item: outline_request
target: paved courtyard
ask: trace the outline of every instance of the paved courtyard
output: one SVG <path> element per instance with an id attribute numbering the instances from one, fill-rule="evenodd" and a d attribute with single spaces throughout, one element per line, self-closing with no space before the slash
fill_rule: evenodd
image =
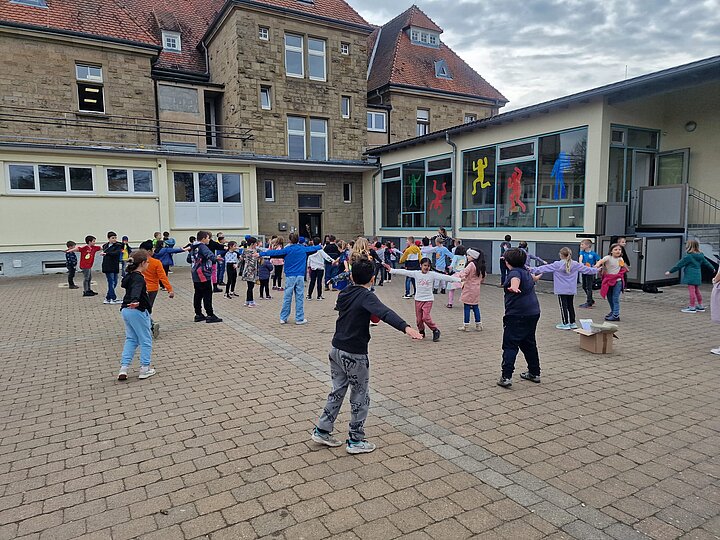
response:
<path id="1" fill-rule="evenodd" d="M 305 304 L 309 326 L 278 325 L 279 295 L 253 311 L 215 294 L 216 310 L 226 321 L 219 325 L 193 324 L 189 272 L 179 268 L 171 277 L 178 297 L 159 296 L 154 315 L 163 328 L 152 357 L 159 374 L 143 382 L 136 378 L 137 368 L 126 383 L 115 381 L 124 334 L 118 308 L 61 287 L 63 275 L 0 281 L 0 352 L 0 539 L 45 539 L 346 538 L 445 538 L 720 539 L 720 358 L 707 352 L 720 341 L 709 314 L 679 314 L 687 298 L 679 286 L 657 296 L 631 291 L 623 297 L 621 330 L 614 355 L 593 355 L 579 349 L 577 335 L 553 329 L 558 320 L 557 300 L 552 294 L 540 294 L 543 312 L 538 333 L 544 381 L 539 385 L 516 379 L 511 391 L 494 385 L 499 373 L 502 304 L 500 288 L 484 286 L 481 303 L 485 332 L 458 333 L 463 310 L 444 308 L 445 297 L 438 294 L 433 314 L 443 331 L 441 342 L 413 342 L 384 324 L 372 330 L 371 355 L 373 400 L 366 432 L 379 449 L 373 454 L 355 456 L 309 443 L 309 434 L 329 389 L 326 355 L 334 327 L 333 299 Z M 414 302 L 402 299 L 398 280 L 377 290 L 379 296 L 411 322 Z M 336 427 L 343 437 L 348 418 L 346 404 Z M 597 320 L 607 313 L 605 301 L 591 312 Z M 97 292 L 105 290 L 103 275 L 96 272 Z"/>

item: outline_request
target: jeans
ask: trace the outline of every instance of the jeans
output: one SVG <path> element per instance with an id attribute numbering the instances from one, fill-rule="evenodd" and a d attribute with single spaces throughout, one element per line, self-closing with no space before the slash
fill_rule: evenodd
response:
<path id="1" fill-rule="evenodd" d="M 405 277 L 405 295 L 408 296 L 410 295 L 410 285 L 412 284 L 413 291 L 413 295 L 414 295 L 416 291 L 416 287 L 414 278 L 409 277 Z"/>
<path id="2" fill-rule="evenodd" d="M 118 281 L 118 273 L 105 273 L 106 277 L 108 286 L 108 291 L 106 296 L 106 300 L 115 300 L 117 299 L 115 291 Z"/>
<path id="3" fill-rule="evenodd" d="M 286 276 L 286 283 L 280 317 L 281 321 L 287 321 L 290 314 L 293 296 L 295 296 L 296 312 L 295 321 L 299 322 L 304 320 L 304 276 Z"/>
<path id="4" fill-rule="evenodd" d="M 317 286 L 317 295 L 319 299 L 322 295 L 324 269 L 310 269 L 310 280 L 308 292 L 308 298 L 312 297 L 313 292 L 316 284 Z"/>
<path id="5" fill-rule="evenodd" d="M 519 350 L 523 352 L 528 366 L 529 374 L 540 376 L 540 364 L 535 335 L 540 314 L 531 316 L 504 316 L 503 323 L 504 327 L 502 349 L 502 377 L 508 379 L 512 378 L 516 358 Z"/>
<path id="6" fill-rule="evenodd" d="M 607 295 L 607 299 L 610 306 L 611 312 L 613 316 L 619 317 L 620 313 L 620 296 L 622 292 L 623 288 L 623 284 L 622 280 L 618 280 L 616 284 L 610 288 Z"/>
<path id="7" fill-rule="evenodd" d="M 594 304 L 593 293 L 593 287 L 596 276 L 592 275 L 581 275 L 582 287 L 586 295 L 586 303 L 590 305 Z"/>
<path id="8" fill-rule="evenodd" d="M 87 292 L 91 291 L 92 269 L 81 269 L 81 270 L 83 274 L 83 288 L 84 292 Z"/>
<path id="9" fill-rule="evenodd" d="M 204 305 L 207 316 L 211 317 L 214 313 L 212 304 L 213 290 L 213 283 L 209 282 L 194 282 L 194 294 L 193 303 L 196 316 L 202 316 L 202 305 Z"/>
<path id="10" fill-rule="evenodd" d="M 470 324 L 470 313 L 473 312 L 475 321 L 477 323 L 481 322 L 481 315 L 479 307 L 476 303 L 475 305 L 469 304 L 464 304 L 464 324 Z"/>
<path id="11" fill-rule="evenodd" d="M 68 285 L 69 287 L 73 287 L 75 286 L 74 282 L 74 278 L 76 273 L 76 270 L 74 266 L 67 266 L 68 273 L 67 277 L 68 281 Z"/>
<path id="12" fill-rule="evenodd" d="M 224 261 L 218 261 L 217 266 L 217 282 L 220 283 L 224 281 L 226 265 Z"/>
<path id="13" fill-rule="evenodd" d="M 128 368 L 131 364 L 136 350 L 140 347 L 140 364 L 143 368 L 149 366 L 151 361 L 152 345 L 151 323 L 150 314 L 146 311 L 141 311 L 137 309 L 123 308 L 121 312 L 126 328 L 126 338 L 122 354 L 121 365 Z"/>
<path id="14" fill-rule="evenodd" d="M 126 273 L 125 269 L 128 261 L 124 260 L 121 260 L 120 262 L 121 276 L 124 277 L 125 277 Z"/>

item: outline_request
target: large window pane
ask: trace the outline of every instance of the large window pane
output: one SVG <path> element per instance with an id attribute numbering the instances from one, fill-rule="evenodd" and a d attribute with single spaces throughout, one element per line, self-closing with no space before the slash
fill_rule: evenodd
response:
<path id="1" fill-rule="evenodd" d="M 310 119 L 311 141 L 311 159 L 323 160 L 327 159 L 327 121 L 322 119 Z"/>
<path id="2" fill-rule="evenodd" d="M 193 173 L 183 172 L 176 172 L 174 175 L 174 180 L 175 202 L 195 202 L 194 186 L 193 177 Z"/>
<path id="3" fill-rule="evenodd" d="M 402 212 L 423 212 L 425 208 L 425 163 L 421 161 L 403 165 L 403 189 Z"/>
<path id="4" fill-rule="evenodd" d="M 610 147 L 609 166 L 608 187 L 607 202 L 623 202 L 625 195 L 625 174 L 626 170 L 625 163 L 625 156 L 626 150 L 623 148 Z"/>
<path id="5" fill-rule="evenodd" d="M 223 202 L 241 203 L 241 174 L 222 174 L 223 192 Z"/>
<path id="6" fill-rule="evenodd" d="M 401 184 L 400 180 L 392 182 L 386 182 L 382 184 L 382 201 L 383 205 L 382 216 L 382 227 L 401 227 Z"/>
<path id="7" fill-rule="evenodd" d="M 499 159 L 502 160 L 516 159 L 524 157 L 534 156 L 535 142 L 527 142 L 509 146 L 501 147 L 499 151 L 500 156 Z"/>
<path id="8" fill-rule="evenodd" d="M 11 189 L 35 190 L 34 167 L 31 165 L 9 165 L 10 185 Z"/>
<path id="9" fill-rule="evenodd" d="M 66 191 L 65 166 L 38 165 L 38 169 L 39 185 L 40 191 Z"/>
<path id="10" fill-rule="evenodd" d="M 213 173 L 199 173 L 198 176 L 199 184 L 200 202 L 218 202 L 218 189 L 217 174 Z"/>
<path id="11" fill-rule="evenodd" d="M 311 79 L 324 81 L 326 78 L 326 68 L 325 45 L 325 41 L 311 38 L 308 38 L 308 62 L 309 76 Z"/>
<path id="12" fill-rule="evenodd" d="M 428 176 L 427 181 L 427 198 L 426 203 L 427 213 L 426 226 L 431 227 L 451 227 L 452 203 L 452 172 L 438 175 Z"/>
<path id="13" fill-rule="evenodd" d="M 107 174 L 108 190 L 112 192 L 128 192 L 128 173 L 126 169 L 107 169 Z"/>
<path id="14" fill-rule="evenodd" d="M 558 221 L 559 211 L 557 207 L 553 208 L 537 208 L 537 222 L 536 226 L 539 228 L 558 228 Z"/>
<path id="15" fill-rule="evenodd" d="M 299 159 L 305 159 L 305 136 L 295 135 L 290 134 L 289 137 L 289 157 Z"/>
<path id="16" fill-rule="evenodd" d="M 463 193 L 463 208 L 481 208 L 494 207 L 496 183 L 495 178 L 496 154 L 495 147 L 492 147 L 465 153 L 463 155 L 464 184 Z"/>
<path id="17" fill-rule="evenodd" d="M 535 161 L 517 163 L 498 166 L 497 170 L 498 180 L 498 199 L 496 221 L 497 227 L 534 227 L 535 187 L 536 165 Z"/>
<path id="18" fill-rule="evenodd" d="M 539 164 L 538 181 L 538 205 L 579 204 L 584 203 L 586 153 L 587 145 L 587 129 L 573 131 L 551 135 L 540 138 L 538 160 Z"/>
<path id="19" fill-rule="evenodd" d="M 74 191 L 93 191 L 93 186 L 92 169 L 81 167 L 69 167 L 70 185 L 70 189 Z"/>
<path id="20" fill-rule="evenodd" d="M 289 34 L 285 35 L 285 55 L 286 71 L 288 75 L 303 77 L 304 73 L 303 44 L 303 37 Z"/>
<path id="21" fill-rule="evenodd" d="M 133 184 L 135 192 L 153 193 L 152 172 L 148 170 L 133 170 Z"/>
<path id="22" fill-rule="evenodd" d="M 318 208 L 322 208 L 322 196 L 319 194 L 299 194 L 298 197 L 298 208 L 312 208 L 316 209 Z"/>
<path id="23" fill-rule="evenodd" d="M 658 133 L 655 131 L 648 131 L 629 128 L 628 131 L 628 139 L 627 146 L 638 149 L 657 149 L 658 145 Z"/>
<path id="24" fill-rule="evenodd" d="M 560 208 L 560 227 L 569 228 L 581 228 L 584 224 L 584 206 L 577 206 L 575 207 L 568 207 Z"/>

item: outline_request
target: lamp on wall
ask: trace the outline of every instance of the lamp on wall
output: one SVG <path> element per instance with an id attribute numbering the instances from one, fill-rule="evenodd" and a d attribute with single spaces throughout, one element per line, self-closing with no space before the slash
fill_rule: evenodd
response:
<path id="1" fill-rule="evenodd" d="M 694 132 L 697 128 L 697 123 L 694 121 L 689 121 L 685 124 L 684 128 L 686 132 L 690 133 Z"/>

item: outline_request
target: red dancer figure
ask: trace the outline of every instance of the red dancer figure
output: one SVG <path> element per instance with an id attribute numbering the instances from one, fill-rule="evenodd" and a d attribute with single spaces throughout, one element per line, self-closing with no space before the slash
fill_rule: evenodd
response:
<path id="1" fill-rule="evenodd" d="M 436 209 L 438 214 L 441 214 L 443 209 L 442 202 L 442 198 L 447 194 L 446 183 L 447 182 L 443 182 L 441 191 L 437 189 L 437 180 L 433 180 L 433 191 L 435 195 L 435 199 L 430 203 L 430 209 Z"/>
<path id="2" fill-rule="evenodd" d="M 518 205 L 524 214 L 527 210 L 526 205 L 520 200 L 521 194 L 521 190 L 522 170 L 516 167 L 515 167 L 512 175 L 508 180 L 508 184 L 511 208 L 510 206 L 510 213 L 518 212 Z"/>

